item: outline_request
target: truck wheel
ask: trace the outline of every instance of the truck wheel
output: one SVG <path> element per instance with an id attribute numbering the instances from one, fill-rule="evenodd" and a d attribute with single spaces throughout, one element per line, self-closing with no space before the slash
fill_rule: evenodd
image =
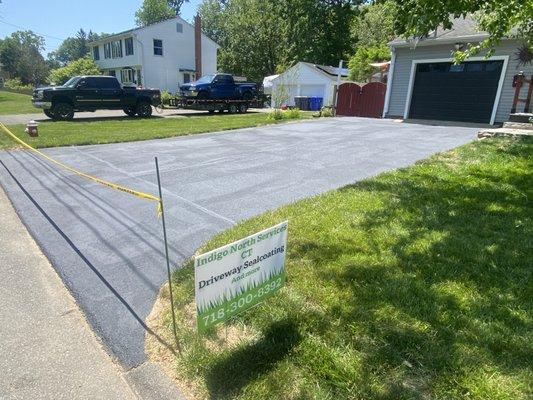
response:
<path id="1" fill-rule="evenodd" d="M 54 119 L 54 115 L 51 109 L 47 109 L 43 110 L 44 114 L 49 118 L 52 119 Z"/>
<path id="2" fill-rule="evenodd" d="M 209 114 L 214 114 L 215 112 L 215 110 L 208 110 Z"/>
<path id="3" fill-rule="evenodd" d="M 143 118 L 147 118 L 151 116 L 152 114 L 152 108 L 151 104 L 145 101 L 143 101 L 138 104 L 136 108 L 136 113 L 139 117 Z"/>
<path id="4" fill-rule="evenodd" d="M 135 117 L 136 113 L 135 109 L 133 108 L 126 108 L 122 110 L 124 111 L 124 113 L 129 116 L 131 117 Z"/>
<path id="5" fill-rule="evenodd" d="M 238 112 L 238 109 L 236 105 L 235 104 L 231 104 L 229 107 L 229 113 L 233 114 Z"/>
<path id="6" fill-rule="evenodd" d="M 248 109 L 247 105 L 245 104 L 241 104 L 239 108 L 239 112 L 242 113 L 246 113 Z"/>
<path id="7" fill-rule="evenodd" d="M 74 116 L 74 110 L 72 106 L 70 104 L 66 103 L 58 103 L 53 107 L 52 111 L 53 119 L 56 120 L 61 120 L 65 121 L 68 120 L 72 120 Z"/>

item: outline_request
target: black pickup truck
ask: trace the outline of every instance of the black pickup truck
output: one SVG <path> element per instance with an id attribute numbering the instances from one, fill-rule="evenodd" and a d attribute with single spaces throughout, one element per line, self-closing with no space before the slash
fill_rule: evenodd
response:
<path id="1" fill-rule="evenodd" d="M 93 112 L 100 109 L 122 109 L 128 116 L 150 117 L 152 113 L 152 106 L 158 106 L 161 102 L 161 94 L 159 90 L 122 87 L 115 77 L 107 76 L 76 76 L 67 81 L 64 85 L 40 88 L 34 90 L 32 100 L 34 106 L 43 110 L 48 117 L 57 120 L 72 120 L 76 111 L 89 111 Z"/>
<path id="2" fill-rule="evenodd" d="M 258 85 L 252 82 L 236 83 L 233 76 L 229 74 L 212 74 L 203 76 L 199 80 L 180 86 L 180 94 L 182 98 L 194 98 L 200 100 L 214 99 L 215 100 L 245 100 L 249 101 L 258 97 Z"/>

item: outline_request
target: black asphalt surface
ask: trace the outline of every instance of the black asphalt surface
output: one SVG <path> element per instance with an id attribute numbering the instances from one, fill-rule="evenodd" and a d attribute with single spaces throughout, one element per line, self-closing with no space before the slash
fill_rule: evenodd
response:
<path id="1" fill-rule="evenodd" d="M 158 156 L 162 175 L 172 265 L 178 265 L 214 234 L 242 220 L 287 203 L 348 184 L 384 171 L 408 165 L 431 154 L 465 144 L 475 138 L 476 128 L 421 125 L 382 120 L 357 118 L 331 118 L 257 128 L 142 142 L 47 149 L 45 153 L 63 162 L 104 179 L 157 195 L 154 156 Z M 88 320 L 113 356 L 127 369 L 145 362 L 143 322 L 151 310 L 160 287 L 166 279 L 161 223 L 157 218 L 155 203 L 113 190 L 60 169 L 26 151 L 0 152 L 0 180 L 19 215 L 85 312 Z"/>

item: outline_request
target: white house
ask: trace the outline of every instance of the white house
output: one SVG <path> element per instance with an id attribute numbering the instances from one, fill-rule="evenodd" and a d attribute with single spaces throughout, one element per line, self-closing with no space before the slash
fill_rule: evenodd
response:
<path id="1" fill-rule="evenodd" d="M 295 105 L 295 96 L 319 97 L 323 98 L 323 106 L 329 106 L 333 105 L 334 89 L 337 83 L 339 69 L 335 67 L 320 65 L 304 62 L 299 62 L 283 73 L 271 80 L 272 88 L 272 107 L 280 106 L 284 103 L 291 106 Z M 340 69 L 341 83 L 347 79 L 348 75 L 348 69 Z"/>
<path id="2" fill-rule="evenodd" d="M 138 85 L 176 92 L 181 84 L 194 80 L 198 76 L 217 72 L 217 52 L 219 45 L 201 32 L 201 22 L 198 16 L 195 20 L 194 26 L 178 16 L 173 18 L 154 24 L 125 31 L 90 43 L 92 56 L 97 65 L 108 75 L 116 76 L 123 85 Z"/>

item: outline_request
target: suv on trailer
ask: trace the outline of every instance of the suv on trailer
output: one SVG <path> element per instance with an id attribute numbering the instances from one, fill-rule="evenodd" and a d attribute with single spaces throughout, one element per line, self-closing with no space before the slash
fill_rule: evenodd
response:
<path id="1" fill-rule="evenodd" d="M 212 74 L 203 76 L 197 81 L 186 84 L 180 86 L 180 94 L 182 98 L 194 98 L 200 100 L 219 100 L 223 99 L 228 100 L 245 100 L 249 101 L 258 97 L 258 85 L 252 82 L 236 83 L 234 77 L 229 74 Z"/>
<path id="2" fill-rule="evenodd" d="M 152 113 L 152 106 L 158 106 L 161 102 L 161 94 L 159 90 L 149 89 L 138 89 L 134 87 L 122 87 L 116 78 L 111 76 L 75 76 L 61 86 L 39 88 L 33 91 L 32 103 L 36 108 L 41 108 L 48 117 L 57 120 L 72 120 L 76 111 L 88 111 L 93 112 L 100 109 L 122 109 L 128 116 L 150 117 Z"/>

